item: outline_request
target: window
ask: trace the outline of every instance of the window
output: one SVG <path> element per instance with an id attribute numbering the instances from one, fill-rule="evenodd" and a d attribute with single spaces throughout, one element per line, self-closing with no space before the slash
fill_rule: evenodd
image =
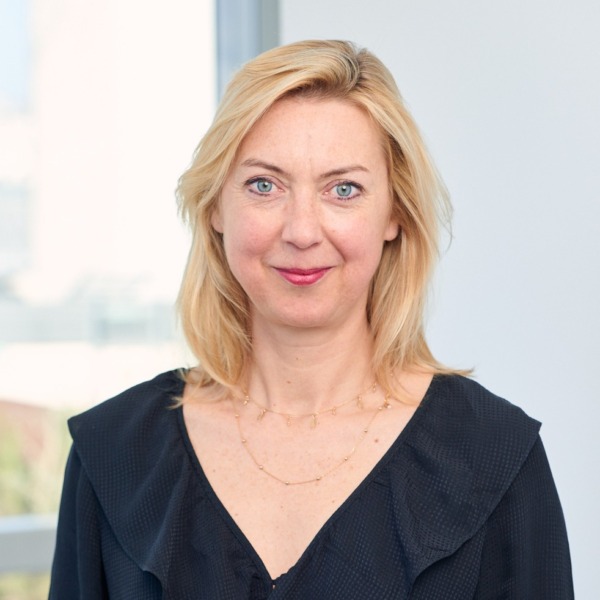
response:
<path id="1" fill-rule="evenodd" d="M 67 415 L 80 411 L 157 372 L 185 364 L 186 358 L 176 328 L 173 306 L 187 251 L 188 237 L 177 216 L 174 189 L 214 111 L 216 94 L 215 8 L 212 1 L 177 0 L 167 3 L 124 0 L 90 3 L 73 0 L 1 0 L 0 5 L 0 434 L 2 449 L 0 460 L 0 536 L 15 526 L 15 514 L 56 513 L 69 438 L 64 424 Z M 41 598 L 47 594 L 47 576 L 38 581 L 29 573 L 26 583 L 1 573 L 20 568 L 14 551 L 0 554 L 0 597 Z M 33 558 L 27 570 L 37 568 Z"/>

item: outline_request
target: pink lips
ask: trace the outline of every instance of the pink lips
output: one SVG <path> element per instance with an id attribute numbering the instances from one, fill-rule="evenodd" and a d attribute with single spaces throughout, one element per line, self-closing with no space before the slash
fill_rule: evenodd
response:
<path id="1" fill-rule="evenodd" d="M 293 268 L 289 269 L 285 268 L 276 268 L 276 270 L 285 280 L 294 285 L 301 286 L 306 286 L 314 284 L 322 278 L 329 271 L 330 267 L 323 267 L 325 268 L 303 269 L 299 269 Z"/>

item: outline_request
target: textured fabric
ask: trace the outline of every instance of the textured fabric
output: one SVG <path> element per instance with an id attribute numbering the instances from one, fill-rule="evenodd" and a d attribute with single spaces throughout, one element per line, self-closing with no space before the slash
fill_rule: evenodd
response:
<path id="1" fill-rule="evenodd" d="M 320 530 L 295 566 L 272 582 L 261 560 L 212 490 L 193 451 L 180 408 L 172 409 L 172 397 L 182 393 L 183 383 L 177 372 L 169 372 L 138 386 L 70 420 L 73 444 L 66 471 L 50 594 L 52 600 L 161 600 L 321 600 L 463 600 L 468 599 L 567 600 L 573 597 L 569 552 L 562 512 L 538 430 L 539 423 L 469 379 L 456 376 L 436 376 L 415 415 L 376 467 Z"/>

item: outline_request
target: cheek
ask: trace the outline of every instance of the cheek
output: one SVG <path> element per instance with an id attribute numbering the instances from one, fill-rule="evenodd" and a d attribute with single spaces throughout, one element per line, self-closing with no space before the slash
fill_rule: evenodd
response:
<path id="1" fill-rule="evenodd" d="M 229 265 L 236 278 L 243 277 L 244 272 L 252 268 L 252 264 L 257 262 L 266 255 L 271 245 L 271 239 L 265 230 L 265 227 L 251 219 L 239 219 L 226 221 L 223 236 L 225 252 Z"/>
<path id="2" fill-rule="evenodd" d="M 354 263 L 361 274 L 360 277 L 366 281 L 370 281 L 374 275 L 380 263 L 384 245 L 385 245 L 389 231 L 386 226 L 381 223 L 375 222 L 368 222 L 353 232 L 353 243 L 346 244 L 347 254 L 348 259 Z"/>
<path id="3" fill-rule="evenodd" d="M 384 228 L 381 223 L 366 219 L 355 222 L 344 228 L 338 228 L 335 235 L 339 243 L 339 247 L 344 249 L 344 252 L 347 256 L 368 261 L 376 260 L 381 253 L 385 239 L 384 234 Z"/>

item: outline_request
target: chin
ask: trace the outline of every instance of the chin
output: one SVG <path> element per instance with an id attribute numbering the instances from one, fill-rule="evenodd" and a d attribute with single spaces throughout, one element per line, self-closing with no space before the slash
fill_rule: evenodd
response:
<path id="1" fill-rule="evenodd" d="M 269 323 L 279 326 L 297 329 L 323 329 L 343 325 L 344 319 L 341 315 L 336 314 L 335 310 L 327 311 L 320 307 L 320 309 L 311 311 L 305 308 L 292 311 L 280 312 L 279 314 L 263 315 L 258 320 L 259 327 L 261 323 L 268 326 Z M 345 320 L 350 320 L 348 315 Z"/>
<path id="2" fill-rule="evenodd" d="M 312 329 L 326 327 L 331 324 L 331 320 L 320 317 L 304 315 L 302 315 L 295 318 L 290 317 L 282 318 L 277 323 L 282 326 L 297 329 Z"/>

